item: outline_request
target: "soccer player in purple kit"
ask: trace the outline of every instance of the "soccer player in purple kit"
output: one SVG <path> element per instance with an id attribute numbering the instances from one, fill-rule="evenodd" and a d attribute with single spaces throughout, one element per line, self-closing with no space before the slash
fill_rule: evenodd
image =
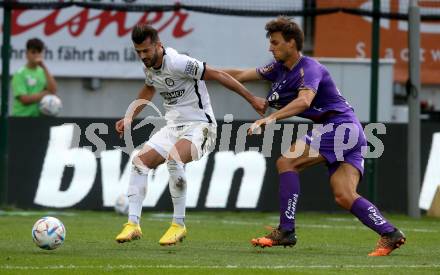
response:
<path id="1" fill-rule="evenodd" d="M 323 125 L 294 142 L 288 152 L 279 157 L 276 164 L 279 174 L 279 198 L 280 222 L 278 227 L 264 237 L 252 239 L 251 243 L 255 246 L 268 247 L 279 245 L 284 246 L 294 246 L 297 241 L 295 230 L 295 211 L 300 191 L 299 172 L 313 165 L 325 162 L 328 167 L 330 182 L 336 203 L 353 214 L 365 225 L 379 234 L 380 238 L 374 251 L 368 256 L 386 256 L 405 243 L 405 235 L 385 219 L 376 206 L 358 194 L 356 189 L 364 170 L 364 160 L 360 149 L 367 145 L 363 129 L 352 108 L 340 94 L 327 69 L 316 60 L 301 54 L 304 37 L 303 32 L 297 24 L 288 18 L 280 16 L 266 24 L 266 35 L 270 41 L 270 49 L 275 61 L 263 67 L 244 70 L 230 69 L 225 71 L 241 82 L 264 79 L 273 83 L 267 98 L 270 106 L 278 110 L 264 118 L 255 121 L 247 133 L 252 134 L 265 125 L 288 117 L 297 116 L 309 119 Z M 290 152 L 296 152 L 298 148 L 303 148 L 302 154 L 292 157 Z M 344 147 L 351 138 L 353 145 L 348 149 Z"/>

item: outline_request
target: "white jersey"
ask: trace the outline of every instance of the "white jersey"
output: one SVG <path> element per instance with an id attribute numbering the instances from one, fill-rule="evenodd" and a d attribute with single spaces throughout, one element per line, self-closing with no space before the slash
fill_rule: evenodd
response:
<path id="1" fill-rule="evenodd" d="M 168 48 L 164 49 L 164 54 L 161 68 L 157 70 L 153 68 L 144 68 L 146 78 L 145 83 L 149 86 L 153 86 L 158 93 L 164 98 L 165 117 L 168 125 L 175 125 L 184 124 L 190 122 L 207 122 L 216 125 L 216 121 L 213 112 L 208 92 L 205 83 L 202 79 L 205 71 L 205 63 L 199 61 L 184 54 L 180 54 L 172 48 Z"/>

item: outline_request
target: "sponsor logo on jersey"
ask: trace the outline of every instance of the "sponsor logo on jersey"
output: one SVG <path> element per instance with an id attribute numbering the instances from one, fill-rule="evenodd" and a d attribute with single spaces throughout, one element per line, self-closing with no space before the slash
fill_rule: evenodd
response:
<path id="1" fill-rule="evenodd" d="M 272 87 L 272 91 L 274 91 L 280 88 L 281 84 L 280 86 L 281 83 L 277 82 L 273 82 Z"/>
<path id="2" fill-rule="evenodd" d="M 172 105 L 177 103 L 177 99 L 181 97 L 184 93 L 185 90 L 183 88 L 182 90 L 178 90 L 170 92 L 164 92 L 160 93 L 162 97 L 163 97 L 166 102 L 166 104 Z"/>
<path id="3" fill-rule="evenodd" d="M 198 61 L 195 61 L 189 60 L 186 65 L 185 70 L 184 72 L 189 75 L 196 76 L 198 71 L 199 66 L 197 62 Z"/>

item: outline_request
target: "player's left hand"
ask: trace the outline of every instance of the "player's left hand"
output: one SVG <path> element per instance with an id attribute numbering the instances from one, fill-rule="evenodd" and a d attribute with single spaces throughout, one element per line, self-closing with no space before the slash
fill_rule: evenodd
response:
<path id="1" fill-rule="evenodd" d="M 265 113 L 268 106 L 268 102 L 265 98 L 255 97 L 254 97 L 253 101 L 251 104 L 252 106 L 256 111 L 259 115 L 264 116 Z"/>
<path id="2" fill-rule="evenodd" d="M 275 120 L 269 117 L 265 117 L 254 122 L 250 127 L 247 132 L 248 135 L 259 134 L 261 134 L 264 127 L 264 126 L 275 122 Z"/>

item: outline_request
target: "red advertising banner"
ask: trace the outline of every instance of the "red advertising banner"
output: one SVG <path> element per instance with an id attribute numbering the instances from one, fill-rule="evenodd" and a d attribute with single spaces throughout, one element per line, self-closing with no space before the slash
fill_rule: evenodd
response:
<path id="1" fill-rule="evenodd" d="M 28 39 L 37 37 L 43 40 L 46 46 L 45 57 L 48 66 L 55 76 L 72 77 L 86 77 L 143 79 L 145 76 L 137 58 L 130 37 L 131 29 L 138 23 L 149 23 L 159 31 L 161 41 L 165 47 L 170 47 L 217 67 L 255 67 L 270 61 L 271 57 L 268 47 L 268 42 L 265 36 L 264 25 L 273 17 L 249 17 L 207 14 L 198 12 L 179 10 L 166 12 L 156 11 L 135 12 L 92 9 L 74 6 L 62 9 L 17 9 L 12 11 L 11 20 L 11 72 L 15 71 L 25 63 L 25 44 Z M 3 21 L 3 10 L 0 8 L 0 25 Z M 2 30 L 0 26 L 0 41 L 2 41 Z M 296 18 L 297 22 L 302 23 L 301 18 Z M 107 1 L 112 3 L 117 0 Z"/>

